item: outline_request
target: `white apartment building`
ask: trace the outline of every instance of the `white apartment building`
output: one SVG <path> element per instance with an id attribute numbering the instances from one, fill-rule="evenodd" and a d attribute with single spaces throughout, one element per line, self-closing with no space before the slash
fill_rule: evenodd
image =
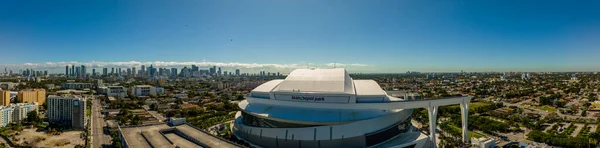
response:
<path id="1" fill-rule="evenodd" d="M 13 112 L 13 108 L 9 106 L 0 106 L 0 127 L 4 127 L 8 125 L 8 124 L 12 122 Z"/>
<path id="2" fill-rule="evenodd" d="M 31 103 L 23 103 L 11 104 L 12 109 L 13 107 L 12 122 L 21 122 L 25 120 L 26 120 L 27 116 L 28 113 L 32 111 L 38 111 L 38 103 L 35 102 Z"/>
<path id="3" fill-rule="evenodd" d="M 125 87 L 121 86 L 107 86 L 102 88 L 104 93 L 105 93 L 107 97 L 115 97 L 119 98 L 126 97 L 127 95 L 127 89 Z"/>
<path id="4" fill-rule="evenodd" d="M 149 85 L 135 85 L 134 87 L 133 85 L 132 91 L 134 96 L 145 96 L 156 95 L 157 93 L 157 88 Z"/>

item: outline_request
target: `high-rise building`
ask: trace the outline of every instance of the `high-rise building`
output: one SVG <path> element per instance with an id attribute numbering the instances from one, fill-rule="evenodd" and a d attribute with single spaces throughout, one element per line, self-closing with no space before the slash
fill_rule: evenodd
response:
<path id="1" fill-rule="evenodd" d="M 6 106 L 8 106 L 10 103 L 10 91 L 8 90 L 2 90 L 0 87 L 0 104 Z"/>
<path id="2" fill-rule="evenodd" d="M 192 71 L 199 71 L 199 67 L 195 65 L 192 65 L 192 69 L 191 67 Z"/>
<path id="3" fill-rule="evenodd" d="M 71 77 L 75 77 L 75 69 L 74 65 L 71 65 Z"/>
<path id="4" fill-rule="evenodd" d="M 131 76 L 135 77 L 136 75 L 136 68 L 134 67 L 132 67 L 132 72 Z"/>
<path id="5" fill-rule="evenodd" d="M 103 68 L 103 76 L 107 76 L 108 74 L 108 69 L 107 68 Z"/>
<path id="6" fill-rule="evenodd" d="M 146 70 L 145 65 L 143 65 L 141 66 L 140 75 L 141 77 L 145 77 L 146 75 Z"/>
<path id="7" fill-rule="evenodd" d="M 238 69 L 235 70 L 235 75 L 238 76 L 240 76 L 240 70 Z"/>
<path id="8" fill-rule="evenodd" d="M 86 70 L 86 66 L 85 65 L 81 65 L 81 76 L 79 77 L 86 77 L 87 71 Z"/>
<path id="9" fill-rule="evenodd" d="M 65 123 L 69 124 L 74 129 L 80 129 L 84 128 L 86 120 L 85 119 L 85 113 L 86 103 L 85 99 L 80 96 L 71 95 L 69 96 L 60 96 L 52 95 L 48 97 L 48 109 L 47 113 L 48 119 L 51 124 L 61 123 Z"/>
<path id="10" fill-rule="evenodd" d="M 221 75 L 222 74 L 221 67 L 219 67 L 218 70 L 218 75 Z"/>
<path id="11" fill-rule="evenodd" d="M 150 77 L 154 77 L 155 73 L 155 69 L 154 69 L 152 64 L 148 67 L 149 75 Z"/>
<path id="12" fill-rule="evenodd" d="M 36 102 L 43 105 L 46 100 L 46 90 L 44 89 L 29 89 L 27 90 L 22 90 L 18 92 L 17 97 L 18 102 L 23 103 L 29 103 Z"/>
<path id="13" fill-rule="evenodd" d="M 68 64 L 65 68 L 65 76 L 68 77 L 69 77 L 69 68 Z"/>
<path id="14" fill-rule="evenodd" d="M 210 74 L 212 75 L 216 74 L 216 66 L 213 66 L 210 70 Z"/>
<path id="15" fill-rule="evenodd" d="M 95 77 L 96 77 L 95 67 L 94 69 L 93 67 L 92 72 L 92 76 Z"/>
<path id="16" fill-rule="evenodd" d="M 113 66 L 111 69 L 111 75 L 115 74 L 115 71 L 113 70 L 115 70 Z"/>
<path id="17" fill-rule="evenodd" d="M 76 71 L 75 69 L 75 75 L 76 73 L 75 77 L 81 77 L 81 67 L 75 67 Z"/>
<path id="18" fill-rule="evenodd" d="M 178 73 L 177 72 L 177 68 L 171 68 L 171 76 L 176 77 Z"/>

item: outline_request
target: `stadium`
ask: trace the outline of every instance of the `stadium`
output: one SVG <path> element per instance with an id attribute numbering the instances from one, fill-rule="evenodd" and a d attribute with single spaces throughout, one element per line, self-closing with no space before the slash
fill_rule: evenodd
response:
<path id="1" fill-rule="evenodd" d="M 353 80 L 344 68 L 336 69 L 297 69 L 290 73 L 285 79 L 273 80 L 267 82 L 252 90 L 249 96 L 238 104 L 241 110 L 236 115 L 231 129 L 236 137 L 256 147 L 312 147 L 316 148 L 335 147 L 435 147 L 434 129 L 430 128 L 430 134 L 424 134 L 413 126 L 411 119 L 414 108 L 428 108 L 431 126 L 435 127 L 435 118 L 438 106 L 460 104 L 463 123 L 463 140 L 466 141 L 467 134 L 466 130 L 467 110 L 471 97 L 459 97 L 425 100 L 392 97 L 383 90 L 375 80 Z"/>

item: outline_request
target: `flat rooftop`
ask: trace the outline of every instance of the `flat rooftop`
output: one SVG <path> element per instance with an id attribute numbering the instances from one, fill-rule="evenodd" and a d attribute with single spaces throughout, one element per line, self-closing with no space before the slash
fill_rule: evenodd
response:
<path id="1" fill-rule="evenodd" d="M 229 143 L 225 141 L 223 141 L 211 135 L 209 135 L 194 128 L 188 125 L 184 124 L 185 125 L 176 126 L 175 128 L 179 130 L 181 132 L 201 142 L 205 145 L 209 147 L 228 148 L 237 148 L 238 146 Z"/>
<path id="2" fill-rule="evenodd" d="M 198 130 L 197 129 L 185 124 L 179 126 L 171 127 L 166 124 L 157 124 L 159 125 L 154 125 L 134 127 L 129 127 L 121 128 L 123 134 L 130 147 L 151 147 L 170 148 L 174 148 L 177 146 L 184 148 L 191 147 L 208 147 L 231 148 L 237 148 L 238 146 L 234 145 Z M 201 143 L 200 145 L 192 142 L 176 134 L 172 133 L 164 133 L 165 135 L 159 131 L 173 129 L 186 135 Z M 170 139 L 173 143 L 169 142 Z"/>

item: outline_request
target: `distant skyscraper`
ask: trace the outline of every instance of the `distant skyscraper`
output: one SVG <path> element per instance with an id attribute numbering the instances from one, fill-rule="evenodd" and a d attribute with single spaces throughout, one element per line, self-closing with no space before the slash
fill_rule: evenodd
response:
<path id="1" fill-rule="evenodd" d="M 193 64 L 191 70 L 194 71 L 199 71 L 199 67 L 194 65 Z"/>
<path id="2" fill-rule="evenodd" d="M 154 72 L 155 74 L 154 69 L 152 64 L 151 64 L 148 69 L 150 77 L 154 77 Z"/>
<path id="3" fill-rule="evenodd" d="M 111 75 L 114 74 L 114 70 L 115 70 L 113 66 L 111 69 Z"/>
<path id="4" fill-rule="evenodd" d="M 238 76 L 240 76 L 240 70 L 238 69 L 235 70 L 235 75 Z"/>
<path id="5" fill-rule="evenodd" d="M 219 67 L 218 70 L 218 75 L 221 75 L 222 74 L 221 67 Z"/>
<path id="6" fill-rule="evenodd" d="M 68 78 L 69 74 L 69 66 L 67 65 L 65 69 L 65 76 L 67 76 Z"/>
<path id="7" fill-rule="evenodd" d="M 178 73 L 177 72 L 177 68 L 171 68 L 171 75 L 174 77 L 176 77 Z"/>
<path id="8" fill-rule="evenodd" d="M 132 67 L 132 72 L 131 76 L 135 77 L 136 75 L 136 68 L 134 67 Z"/>
<path id="9" fill-rule="evenodd" d="M 212 75 L 216 74 L 216 66 L 213 66 L 213 67 L 209 69 L 210 71 L 211 76 Z"/>
<path id="10" fill-rule="evenodd" d="M 75 73 L 76 75 L 74 76 L 79 77 L 81 76 L 81 67 L 74 67 L 76 68 Z"/>
<path id="11" fill-rule="evenodd" d="M 86 68 L 86 66 L 85 65 L 81 65 L 81 77 L 85 77 L 87 73 Z"/>
<path id="12" fill-rule="evenodd" d="M 103 68 L 103 75 L 106 76 L 108 75 L 108 69 L 107 68 Z"/>
<path id="13" fill-rule="evenodd" d="M 140 72 L 141 71 L 140 75 L 143 77 L 147 76 L 146 75 L 146 69 L 144 64 L 143 66 L 142 64 L 141 68 Z"/>
<path id="14" fill-rule="evenodd" d="M 95 77 L 96 75 L 95 68 L 93 68 L 92 71 L 92 76 Z"/>
<path id="15" fill-rule="evenodd" d="M 73 64 L 71 67 L 71 76 L 74 77 L 75 77 L 75 68 Z"/>

